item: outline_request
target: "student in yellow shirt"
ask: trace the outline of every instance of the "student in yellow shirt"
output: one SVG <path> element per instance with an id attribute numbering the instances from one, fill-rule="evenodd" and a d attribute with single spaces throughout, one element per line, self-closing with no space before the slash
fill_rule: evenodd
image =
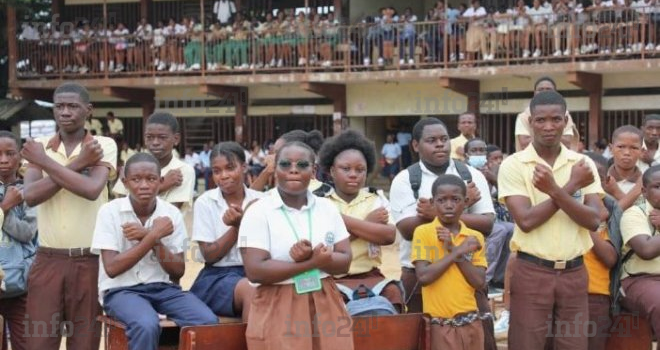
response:
<path id="1" fill-rule="evenodd" d="M 376 150 L 374 144 L 362 134 L 353 130 L 347 130 L 325 141 L 319 153 L 319 165 L 329 172 L 335 188 L 327 197 L 337 206 L 350 235 L 351 250 L 353 258 L 348 273 L 334 276 L 336 282 L 354 290 L 361 285 L 371 289 L 386 279 L 379 268 L 382 263 L 381 246 L 395 243 L 396 229 L 389 215 L 389 203 L 382 192 L 365 188 L 367 175 L 374 170 Z M 404 311 L 403 293 L 394 280 L 385 286 L 381 293 L 400 312 Z"/>
<path id="2" fill-rule="evenodd" d="M 499 199 L 505 203 L 515 223 L 514 234 L 511 241 L 511 250 L 517 252 L 512 268 L 510 307 L 510 325 L 507 345 L 512 349 L 542 349 L 549 337 L 554 337 L 554 344 L 561 349 L 587 349 L 588 342 L 583 326 L 588 310 L 588 282 L 583 256 L 594 246 L 589 231 L 596 231 L 600 224 L 601 197 L 604 193 L 593 161 L 566 148 L 561 141 L 566 122 L 566 100 L 555 91 L 544 91 L 535 95 L 530 104 L 531 117 L 529 121 L 533 131 L 533 141 L 527 148 L 508 157 L 502 164 L 498 173 Z"/>
<path id="3" fill-rule="evenodd" d="M 481 233 L 468 228 L 459 219 L 467 203 L 466 196 L 467 192 L 465 184 L 462 179 L 454 175 L 439 175 L 432 185 L 433 204 L 437 212 L 437 216 L 433 222 L 418 226 L 414 232 L 411 260 L 414 264 L 417 277 L 422 286 L 423 311 L 432 317 L 431 336 L 432 350 L 446 349 L 459 350 L 484 350 L 484 333 L 480 319 L 489 318 L 489 314 L 479 315 L 474 291 L 485 287 L 486 260 L 484 249 L 484 239 Z"/>
<path id="4" fill-rule="evenodd" d="M 477 128 L 476 118 L 475 114 L 471 112 L 466 112 L 459 115 L 458 120 L 458 128 L 460 132 L 460 135 L 456 137 L 451 139 L 451 158 L 453 159 L 464 160 L 464 145 L 470 140 L 476 137 L 476 126 Z"/>
<path id="5" fill-rule="evenodd" d="M 615 199 L 607 195 L 603 200 L 604 205 L 600 214 L 602 222 L 597 232 L 590 231 L 591 238 L 594 244 L 592 248 L 584 257 L 584 263 L 588 273 L 589 280 L 588 284 L 589 314 L 589 327 L 595 326 L 595 329 L 590 329 L 589 345 L 588 350 L 604 350 L 607 342 L 608 334 L 612 324 L 610 313 L 610 270 L 615 267 L 618 259 L 617 249 L 610 238 L 611 233 L 608 227 L 610 216 L 615 214 L 609 209 L 617 205 Z M 607 160 L 601 156 L 590 152 L 585 154 L 594 161 L 601 180 L 607 178 Z"/>
<path id="6" fill-rule="evenodd" d="M 660 237 L 657 233 L 660 226 L 660 165 L 654 165 L 644 172 L 643 179 L 643 194 L 646 199 L 645 204 L 641 206 L 633 206 L 624 212 L 620 225 L 624 245 L 621 252 L 624 258 L 632 251 L 628 260 L 623 264 L 621 286 L 623 290 L 621 304 L 625 309 L 647 320 L 650 324 L 655 334 L 660 334 Z"/>

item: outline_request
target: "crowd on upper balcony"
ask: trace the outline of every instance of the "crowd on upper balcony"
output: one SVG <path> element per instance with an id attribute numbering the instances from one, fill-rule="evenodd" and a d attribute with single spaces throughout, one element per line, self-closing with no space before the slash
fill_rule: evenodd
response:
<path id="1" fill-rule="evenodd" d="M 159 20 L 153 25 L 144 18 L 132 26 L 122 22 L 103 24 L 84 21 L 74 25 L 47 25 L 36 27 L 24 22 L 19 38 L 18 71 L 41 73 L 71 73 L 141 71 L 198 71 L 205 63 L 206 71 L 291 68 L 311 66 L 329 68 L 349 61 L 353 67 L 412 67 L 418 65 L 462 61 L 466 62 L 491 61 L 505 58 L 522 59 L 596 54 L 603 55 L 633 55 L 643 51 L 650 53 L 660 52 L 658 29 L 660 22 L 660 6 L 656 0 L 535 0 L 531 3 L 519 0 L 515 7 L 485 8 L 476 0 L 469 5 L 462 4 L 456 8 L 441 1 L 423 17 L 418 17 L 410 7 L 400 12 L 392 7 L 383 7 L 376 13 L 362 17 L 358 23 L 350 26 L 342 25 L 332 12 L 320 13 L 314 8 L 297 11 L 293 9 L 275 10 L 262 16 L 250 16 L 238 11 L 232 1 L 218 0 L 213 7 L 213 18 L 207 18 L 205 27 L 196 15 Z"/>

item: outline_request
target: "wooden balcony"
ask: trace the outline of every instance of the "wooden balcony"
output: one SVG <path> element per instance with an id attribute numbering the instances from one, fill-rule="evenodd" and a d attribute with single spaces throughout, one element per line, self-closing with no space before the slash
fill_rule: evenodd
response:
<path id="1" fill-rule="evenodd" d="M 576 71 L 603 73 L 610 71 L 638 71 L 660 68 L 660 50 L 659 23 L 654 21 L 644 9 L 615 8 L 567 16 L 561 23 L 527 17 L 527 25 L 519 25 L 518 19 L 499 18 L 496 22 L 478 23 L 461 20 L 457 22 L 422 22 L 387 26 L 362 24 L 336 27 L 329 31 L 274 33 L 253 33 L 245 40 L 231 39 L 209 32 L 198 35 L 142 38 L 137 37 L 77 39 L 64 37 L 45 41 L 17 40 L 10 47 L 10 55 L 14 60 L 11 84 L 13 88 L 31 88 L 52 89 L 62 81 L 70 79 L 83 80 L 89 88 L 109 86 L 146 87 L 210 84 L 245 86 L 264 83 L 286 84 L 312 81 L 328 83 L 404 80 L 427 80 L 441 77 L 481 79 L 488 76 L 538 73 L 540 69 L 545 73 Z M 477 51 L 469 54 L 466 45 L 473 46 Z"/>

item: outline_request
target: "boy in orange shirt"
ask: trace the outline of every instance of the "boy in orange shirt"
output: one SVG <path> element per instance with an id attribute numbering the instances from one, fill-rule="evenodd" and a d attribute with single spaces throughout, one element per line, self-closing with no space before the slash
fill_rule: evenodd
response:
<path id="1" fill-rule="evenodd" d="M 468 228 L 459 220 L 466 204 L 466 186 L 462 179 L 454 175 L 439 175 L 432 185 L 433 203 L 438 215 L 434 221 L 418 226 L 414 231 L 411 261 L 414 263 L 417 277 L 422 286 L 423 311 L 432 317 L 431 337 L 433 350 L 447 349 L 458 350 L 484 350 L 484 336 L 481 320 L 490 317 L 490 314 L 479 315 L 474 293 L 485 286 L 485 273 L 487 265 L 484 248 L 484 239 L 481 233 Z"/>

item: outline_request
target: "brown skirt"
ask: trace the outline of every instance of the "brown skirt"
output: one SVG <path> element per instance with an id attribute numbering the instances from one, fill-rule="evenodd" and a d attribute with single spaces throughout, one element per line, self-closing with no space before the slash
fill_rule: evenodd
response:
<path id="1" fill-rule="evenodd" d="M 315 292 L 298 295 L 293 284 L 259 286 L 252 301 L 246 335 L 249 350 L 297 350 L 301 349 L 320 350 L 353 349 L 352 326 L 352 321 L 346 310 L 344 303 L 332 279 L 325 277 L 322 281 L 322 290 Z"/>

